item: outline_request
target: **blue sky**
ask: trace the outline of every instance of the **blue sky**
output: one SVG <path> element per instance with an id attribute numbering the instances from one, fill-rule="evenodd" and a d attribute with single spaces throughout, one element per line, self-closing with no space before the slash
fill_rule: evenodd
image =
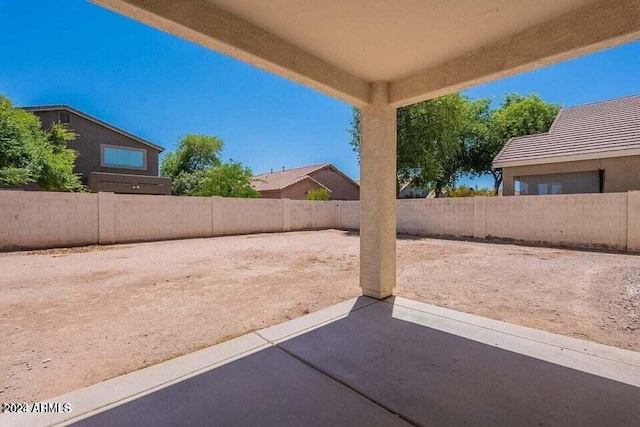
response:
<path id="1" fill-rule="evenodd" d="M 226 142 L 223 158 L 241 161 L 257 173 L 329 161 L 356 179 L 359 175 L 357 159 L 348 143 L 348 133 L 351 110 L 347 104 L 232 59 L 148 27 L 82 0 L 59 0 L 52 2 L 33 0 L 0 0 L 2 54 L 0 58 L 0 93 L 9 96 L 17 105 L 68 104 L 171 150 L 181 135 L 192 132 L 218 135 Z M 566 107 L 640 93 L 640 41 L 471 89 L 465 92 L 470 98 L 491 97 L 497 104 L 507 92 L 538 93 L 546 100 Z M 464 183 L 483 186 L 492 185 L 490 179 L 462 179 Z"/>

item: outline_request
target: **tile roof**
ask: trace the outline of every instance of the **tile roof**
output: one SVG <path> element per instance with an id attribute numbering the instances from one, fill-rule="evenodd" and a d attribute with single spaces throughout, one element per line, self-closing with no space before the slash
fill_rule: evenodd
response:
<path id="1" fill-rule="evenodd" d="M 324 164 L 314 165 L 280 171 L 253 176 L 252 181 L 254 189 L 258 191 L 265 191 L 280 190 L 305 179 L 312 179 L 308 175 L 327 166 L 330 166 L 329 162 Z"/>
<path id="2" fill-rule="evenodd" d="M 503 167 L 611 157 L 640 154 L 640 94 L 628 97 L 569 108 L 561 110 L 548 133 L 512 138 L 494 160 L 494 167 Z"/>

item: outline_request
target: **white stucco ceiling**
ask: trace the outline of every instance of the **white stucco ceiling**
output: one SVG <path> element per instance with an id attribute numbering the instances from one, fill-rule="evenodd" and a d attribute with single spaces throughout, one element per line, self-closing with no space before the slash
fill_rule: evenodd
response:
<path id="1" fill-rule="evenodd" d="M 381 81 L 388 82 L 387 102 L 396 107 L 460 90 L 482 83 L 634 40 L 640 39 L 640 0 L 155 0 L 90 0 L 135 19 L 359 106 L 371 104 L 371 82 Z"/>
<path id="2" fill-rule="evenodd" d="M 209 0 L 210 2 L 356 76 L 368 81 L 385 80 L 390 81 L 405 77 L 527 28 L 533 27 L 592 2 L 593 0 L 330 0 L 311 1 L 291 0 Z"/>

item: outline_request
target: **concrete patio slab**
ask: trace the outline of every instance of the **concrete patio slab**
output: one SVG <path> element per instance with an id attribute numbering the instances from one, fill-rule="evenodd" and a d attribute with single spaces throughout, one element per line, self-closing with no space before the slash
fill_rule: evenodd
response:
<path id="1" fill-rule="evenodd" d="M 140 397 L 189 378 L 269 347 L 269 343 L 254 333 L 250 333 L 232 340 L 174 359 L 80 389 L 45 401 L 45 403 L 71 403 L 73 411 L 65 413 L 34 413 L 0 414 L 0 426 L 23 426 L 64 425 L 71 420 L 76 421 Z"/>
<path id="2" fill-rule="evenodd" d="M 90 426 L 153 425 L 452 425 L 538 425 L 627 426 L 640 419 L 640 377 L 638 353 L 608 347 L 454 311 L 397 297 L 381 301 L 361 297 L 179 358 L 55 398 L 51 402 L 70 402 L 74 411 L 66 414 L 0 415 L 0 425 L 86 425 Z"/>
<path id="3" fill-rule="evenodd" d="M 213 425 L 232 426 L 263 425 L 268 426 L 403 426 L 409 425 L 398 417 L 277 348 L 271 347 L 176 384 L 81 421 L 76 426 L 209 426 Z"/>
<path id="4" fill-rule="evenodd" d="M 365 297 L 358 297 L 339 303 L 304 316 L 299 317 L 283 323 L 266 328 L 256 332 L 260 336 L 271 343 L 276 344 L 295 337 L 327 324 L 346 317 L 357 310 L 378 302 L 376 299 Z"/>
<path id="5" fill-rule="evenodd" d="M 281 348 L 338 381 L 346 384 L 373 401 L 417 425 L 457 426 L 462 425 L 534 425 L 626 426 L 635 424 L 640 417 L 640 388 L 542 360 L 546 352 L 554 353 L 555 361 L 562 360 L 555 353 L 561 351 L 557 346 L 522 338 L 451 319 L 441 318 L 413 309 L 382 302 L 356 311 L 348 317 L 279 344 Z M 638 370 L 633 366 L 600 358 L 583 353 L 581 358 L 573 358 L 575 352 L 567 352 L 570 356 L 564 365 L 590 363 L 595 366 L 599 363 L 606 364 L 610 374 L 616 367 L 618 377 L 634 377 L 626 383 L 637 383 Z M 458 330 L 463 336 L 440 329 Z M 533 357 L 521 353 L 536 352 Z"/>
<path id="6" fill-rule="evenodd" d="M 505 322 L 458 311 L 416 301 L 401 297 L 392 297 L 384 302 L 411 309 L 435 316 L 491 330 L 537 342 L 554 346 L 564 349 L 592 355 L 597 357 L 631 365 L 640 368 L 640 352 L 631 351 L 615 347 L 556 334 L 541 330 L 512 324 Z M 477 334 L 471 334 L 467 337 L 471 339 L 477 338 Z M 423 316 L 422 319 L 433 318 Z"/>

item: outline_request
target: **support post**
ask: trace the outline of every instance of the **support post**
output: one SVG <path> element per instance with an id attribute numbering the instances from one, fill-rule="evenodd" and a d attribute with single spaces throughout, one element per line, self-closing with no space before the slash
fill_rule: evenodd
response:
<path id="1" fill-rule="evenodd" d="M 379 299 L 391 296 L 396 283 L 396 175 L 397 125 L 396 108 L 389 105 L 389 84 L 385 82 L 376 82 L 371 84 L 371 105 L 361 108 L 360 153 L 361 188 L 360 193 L 361 202 L 360 245 L 360 284 L 363 295 Z"/>

